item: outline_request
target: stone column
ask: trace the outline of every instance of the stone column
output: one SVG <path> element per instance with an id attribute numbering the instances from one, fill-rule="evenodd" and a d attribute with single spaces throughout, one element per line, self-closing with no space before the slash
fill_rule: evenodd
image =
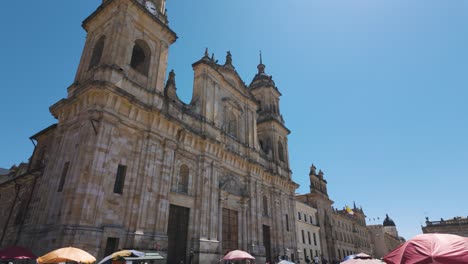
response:
<path id="1" fill-rule="evenodd" d="M 146 154 L 142 154 L 142 163 L 139 168 L 139 172 L 137 176 L 142 178 L 142 185 L 138 188 L 141 192 L 139 214 L 139 221 L 137 226 L 137 230 L 145 230 L 146 232 L 150 231 L 154 231 L 154 227 L 156 218 L 156 210 L 153 210 L 156 206 L 155 202 L 158 198 L 158 190 L 156 185 L 153 183 L 157 181 L 156 173 L 157 169 L 156 159 L 157 161 L 157 149 L 159 144 L 152 139 L 150 135 L 146 134 L 144 146 L 142 149 Z"/>
<path id="2" fill-rule="evenodd" d="M 249 182 L 250 186 L 249 188 L 250 190 L 250 196 L 251 198 L 249 204 L 250 202 L 250 214 L 249 233 L 250 237 L 249 238 L 249 243 L 256 245 L 258 241 L 258 237 L 257 237 L 259 230 L 261 227 L 258 223 L 258 219 L 257 215 L 259 211 L 257 207 L 258 207 L 258 196 L 257 183 L 254 179 Z M 249 175 L 250 179 L 253 176 Z"/>
<path id="3" fill-rule="evenodd" d="M 262 241 L 261 245 L 264 245 L 263 240 L 263 230 L 262 215 L 263 214 L 259 213 L 261 207 L 262 195 L 262 187 L 261 182 L 256 181 L 256 204 L 254 209 L 255 211 L 255 215 L 257 222 L 257 245 L 259 245 L 261 240 Z M 272 215 L 273 211 L 272 200 L 273 202 L 272 197 L 269 197 L 269 204 L 270 206 L 269 211 L 269 215 Z"/>
<path id="4" fill-rule="evenodd" d="M 201 167 L 199 178 L 201 182 L 199 183 L 200 187 L 199 199 L 196 200 L 199 202 L 200 214 L 200 238 L 206 239 L 210 238 L 208 232 L 209 228 L 208 224 L 210 221 L 210 215 L 209 210 L 211 201 L 210 200 L 211 192 L 210 194 L 210 189 L 213 171 L 212 170 L 212 164 L 205 158 L 200 161 Z"/>
<path id="5" fill-rule="evenodd" d="M 242 233 L 241 240 L 242 238 L 241 248 L 246 249 L 247 251 L 248 247 L 248 238 L 247 240 L 248 234 L 248 229 L 247 224 L 248 226 L 247 211 L 247 205 L 248 201 L 243 198 L 242 197 L 241 204 L 241 212 L 240 212 L 242 216 L 241 218 L 242 222 L 241 221 L 242 227 Z"/>
<path id="6" fill-rule="evenodd" d="M 175 142 L 166 139 L 164 146 L 164 151 L 163 158 L 161 166 L 161 170 L 160 179 L 158 183 L 159 187 L 159 199 L 157 204 L 158 208 L 154 208 L 158 211 L 156 218 L 156 233 L 166 234 L 167 230 L 169 214 L 169 202 L 168 197 L 170 189 L 171 177 L 171 173 L 174 160 L 176 146 L 177 146 Z"/>
<path id="7" fill-rule="evenodd" d="M 219 167 L 212 163 L 212 167 L 211 172 L 212 170 L 211 179 L 210 194 L 211 198 L 210 203 L 210 208 L 209 229 L 209 239 L 214 240 L 218 240 L 219 242 L 218 233 L 218 223 L 219 201 Z"/>

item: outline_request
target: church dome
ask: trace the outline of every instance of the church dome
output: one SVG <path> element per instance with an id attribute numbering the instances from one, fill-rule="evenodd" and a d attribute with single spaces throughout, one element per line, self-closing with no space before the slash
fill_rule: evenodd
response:
<path id="1" fill-rule="evenodd" d="M 386 216 L 386 217 L 383 223 L 383 226 L 396 226 L 394 222 L 388 215 L 387 213 Z"/>

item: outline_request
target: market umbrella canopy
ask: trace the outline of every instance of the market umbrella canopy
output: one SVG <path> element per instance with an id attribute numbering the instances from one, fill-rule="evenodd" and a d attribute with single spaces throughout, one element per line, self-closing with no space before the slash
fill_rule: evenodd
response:
<path id="1" fill-rule="evenodd" d="M 393 264 L 464 264 L 468 263 L 468 239 L 464 237 L 447 234 L 421 234 L 423 235 L 418 235 L 401 245 L 391 252 L 386 255 L 383 259 L 386 263 Z"/>
<path id="2" fill-rule="evenodd" d="M 37 259 L 38 264 L 54 263 L 65 262 L 75 262 L 88 264 L 93 263 L 97 260 L 94 257 L 85 251 L 77 248 L 71 247 L 67 247 L 65 248 L 61 248 L 53 251 Z"/>
<path id="3" fill-rule="evenodd" d="M 354 253 L 353 255 L 349 255 L 345 257 L 344 257 L 343 261 L 348 261 L 346 260 L 354 259 L 356 255 Z"/>
<path id="4" fill-rule="evenodd" d="M 373 259 L 370 255 L 363 253 L 358 253 L 360 254 L 351 255 L 346 257 L 344 261 L 340 263 L 349 264 L 383 264 L 384 262 L 380 260 L 376 259 Z"/>
<path id="5" fill-rule="evenodd" d="M 140 257 L 145 256 L 145 253 L 139 251 L 133 250 L 120 250 L 122 251 L 115 252 L 112 254 L 102 259 L 98 264 L 101 264 L 111 260 L 115 260 L 121 258 L 133 256 Z"/>
<path id="6" fill-rule="evenodd" d="M 288 260 L 281 260 L 281 261 L 277 263 L 279 264 L 295 264 L 295 263 Z"/>
<path id="7" fill-rule="evenodd" d="M 250 260 L 256 259 L 248 253 L 244 251 L 239 250 L 235 250 L 226 254 L 223 258 L 223 260 L 237 260 L 252 259 Z"/>
<path id="8" fill-rule="evenodd" d="M 359 253 L 353 256 L 355 257 L 353 258 L 358 259 L 371 259 L 373 258 L 369 255 L 364 253 Z"/>
<path id="9" fill-rule="evenodd" d="M 372 259 L 366 258 L 364 259 L 356 258 L 354 259 L 349 259 L 343 262 L 340 263 L 345 264 L 384 264 L 386 263 L 378 259 Z"/>
<path id="10" fill-rule="evenodd" d="M 343 262 L 348 260 L 357 258 L 360 259 L 372 259 L 372 257 L 371 256 L 364 253 L 359 253 L 357 254 L 349 255 L 344 258 L 343 261 Z"/>
<path id="11" fill-rule="evenodd" d="M 22 247 L 16 246 L 11 246 L 0 251 L 0 259 L 6 260 L 19 259 L 36 259 L 37 257 L 28 249 Z"/>

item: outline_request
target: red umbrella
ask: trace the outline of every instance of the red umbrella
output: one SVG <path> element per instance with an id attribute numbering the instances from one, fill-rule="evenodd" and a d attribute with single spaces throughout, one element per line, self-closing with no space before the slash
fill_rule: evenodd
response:
<path id="1" fill-rule="evenodd" d="M 235 250 L 226 254 L 223 258 L 223 260 L 237 260 L 252 259 L 250 260 L 256 259 L 248 253 L 244 251 L 239 250 Z"/>
<path id="2" fill-rule="evenodd" d="M 0 251 L 0 259 L 36 259 L 37 257 L 29 250 L 25 248 L 17 246 L 11 246 Z"/>
<path id="3" fill-rule="evenodd" d="M 386 263 L 393 264 L 443 264 L 447 263 L 454 264 L 464 264 L 468 263 L 468 238 L 447 234 L 423 234 L 416 236 L 398 247 L 383 258 Z"/>

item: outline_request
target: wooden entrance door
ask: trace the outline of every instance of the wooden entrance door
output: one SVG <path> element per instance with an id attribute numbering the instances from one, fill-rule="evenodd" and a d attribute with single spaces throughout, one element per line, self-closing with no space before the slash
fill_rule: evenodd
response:
<path id="1" fill-rule="evenodd" d="M 271 240 L 270 231 L 270 227 L 265 225 L 263 225 L 263 241 L 265 248 L 266 258 L 266 262 L 272 263 L 271 254 L 271 243 L 270 238 Z"/>
<path id="2" fill-rule="evenodd" d="M 172 205 L 170 205 L 169 217 L 168 230 L 168 251 L 167 264 L 175 264 L 186 263 L 187 255 L 187 240 L 190 208 L 188 208 Z"/>

